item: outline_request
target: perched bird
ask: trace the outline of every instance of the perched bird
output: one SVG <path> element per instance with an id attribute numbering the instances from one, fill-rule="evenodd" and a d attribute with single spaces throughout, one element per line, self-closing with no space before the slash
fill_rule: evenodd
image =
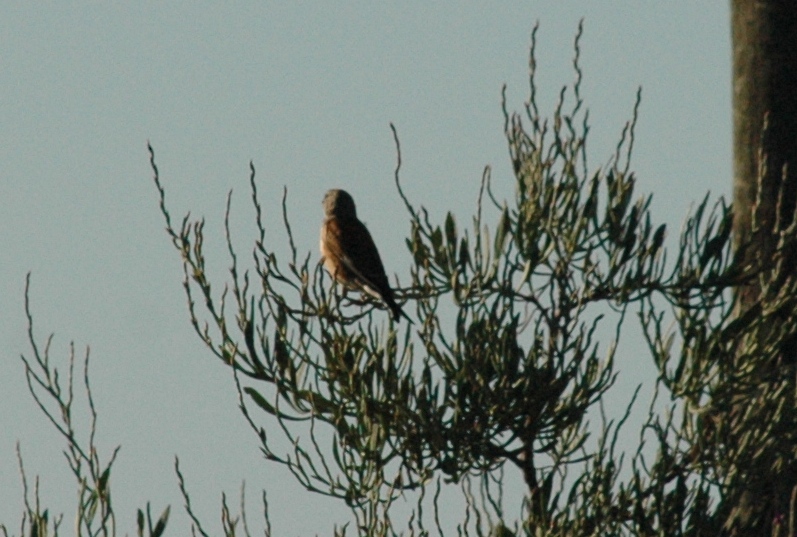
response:
<path id="1" fill-rule="evenodd" d="M 348 287 L 361 290 L 383 301 L 391 311 L 396 322 L 402 316 L 411 321 L 394 299 L 393 292 L 389 284 L 382 261 L 370 233 L 365 226 L 357 217 L 353 198 L 345 190 L 333 189 L 327 192 L 323 201 L 325 217 L 321 230 L 320 249 L 324 266 L 334 279 Z"/>

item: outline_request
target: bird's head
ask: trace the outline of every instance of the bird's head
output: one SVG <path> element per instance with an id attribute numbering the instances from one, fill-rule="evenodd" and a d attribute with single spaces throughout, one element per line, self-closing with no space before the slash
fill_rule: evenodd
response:
<path id="1" fill-rule="evenodd" d="M 330 189 L 326 194 L 322 203 L 326 217 L 331 217 L 356 218 L 356 211 L 355 204 L 352 197 L 345 191 L 340 189 Z"/>

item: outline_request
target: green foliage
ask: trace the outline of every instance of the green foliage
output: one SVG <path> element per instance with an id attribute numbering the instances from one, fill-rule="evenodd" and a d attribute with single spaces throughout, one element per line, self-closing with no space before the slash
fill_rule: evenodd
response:
<path id="1" fill-rule="evenodd" d="M 50 351 L 53 335 L 49 336 L 43 349 L 38 346 L 34 333 L 29 294 L 30 278 L 28 274 L 25 291 L 25 310 L 28 322 L 28 335 L 33 357 L 21 356 L 30 393 L 43 414 L 64 439 L 66 447 L 63 452 L 76 484 L 77 492 L 77 507 L 75 515 L 75 535 L 91 537 L 116 535 L 116 517 L 113 507 L 110 483 L 111 471 L 120 447 L 116 447 L 105 465 L 101 461 L 96 444 L 97 413 L 89 380 L 89 348 L 83 360 L 82 382 L 90 421 L 88 434 L 81 436 L 75 422 L 78 411 L 75 394 L 75 374 L 76 356 L 74 344 L 70 345 L 70 349 L 65 379 L 51 360 Z M 20 526 L 20 536 L 27 535 L 33 537 L 55 537 L 62 534 L 63 515 L 51 516 L 49 509 L 42 507 L 39 492 L 39 478 L 36 476 L 32 494 L 29 488 L 20 447 L 18 443 L 17 450 L 25 507 Z M 138 536 L 159 537 L 163 534 L 169 515 L 169 507 L 165 509 L 157 523 L 153 527 L 148 504 L 147 509 L 148 526 L 144 527 L 144 514 L 138 510 Z M 9 535 L 7 527 L 0 524 L 0 529 L 5 537 Z"/>
<path id="2" fill-rule="evenodd" d="M 481 483 L 484 510 L 505 518 L 484 480 L 513 468 L 528 487 L 522 513 L 514 526 L 529 535 L 638 534 L 716 534 L 726 521 L 715 500 L 733 492 L 746 476 L 738 453 L 772 441 L 771 421 L 757 422 L 755 441 L 732 445 L 716 435 L 712 409 L 736 405 L 762 361 L 771 364 L 784 339 L 793 335 L 793 278 L 778 277 L 780 293 L 769 293 L 757 307 L 738 316 L 734 289 L 759 279 L 765 287 L 772 274 L 730 252 L 731 209 L 721 201 L 710 207 L 708 195 L 686 221 L 671 265 L 665 249 L 666 227 L 653 221 L 648 197 L 638 197 L 629 167 L 640 95 L 609 164 L 593 171 L 587 164 L 588 116 L 581 97 L 580 30 L 575 43 L 575 84 L 562 90 L 551 120 L 541 116 L 536 106 L 534 30 L 530 63 L 530 98 L 523 115 L 504 111 L 505 132 L 515 175 L 515 198 L 503 203 L 493 191 L 490 168 L 485 168 L 471 228 L 462 229 L 451 212 L 437 225 L 425 208 L 412 205 L 400 182 L 401 150 L 393 127 L 398 157 L 394 182 L 410 219 L 411 282 L 396 295 L 415 308 L 418 327 L 385 325 L 371 303 L 341 299 L 318 264 L 297 257 L 284 196 L 282 207 L 291 258 L 282 264 L 267 239 L 252 165 L 250 179 L 258 236 L 253 249 L 254 268 L 241 272 L 230 234 L 228 201 L 226 233 L 231 264 L 230 280 L 216 297 L 206 273 L 203 245 L 204 221 L 183 220 L 180 229 L 173 228 L 151 147 L 152 164 L 168 231 L 184 262 L 186 290 L 193 326 L 212 352 L 234 373 L 242 411 L 268 459 L 286 466 L 307 490 L 340 498 L 352 509 L 361 534 L 395 534 L 389 514 L 393 502 L 411 489 L 424 492 L 430 483 Z M 631 458 L 630 480 L 621 481 L 622 458 L 615 450 L 620 421 L 605 419 L 595 447 L 588 447 L 586 417 L 614 383 L 616 343 L 630 308 L 637 313 L 659 372 L 658 389 L 667 391 L 674 403 L 664 416 L 651 409 L 640 438 L 658 445 L 652 465 L 639 452 Z M 773 414 L 792 382 L 778 369 L 779 386 L 772 393 Z M 459 530 L 505 534 L 507 525 L 482 522 Z M 279 452 L 274 433 L 289 440 L 290 450 Z M 615 339 L 598 345 L 608 323 Z M 676 319 L 677 331 L 663 328 L 670 314 Z M 488 231 L 488 214 L 494 215 L 495 232 Z M 774 312 L 786 317 L 771 329 Z M 196 309 L 201 300 L 207 310 L 204 319 Z M 419 505 L 416 531 L 423 533 Z M 756 409 L 747 425 L 763 417 Z M 782 248 L 792 248 L 793 239 L 783 239 Z M 331 449 L 321 448 L 330 434 Z M 680 358 L 672 349 L 681 342 Z"/>
<path id="3" fill-rule="evenodd" d="M 509 536 L 794 534 L 794 505 L 778 505 L 776 512 L 758 513 L 741 500 L 795 482 L 797 453 L 793 344 L 797 339 L 797 282 L 782 259 L 797 247 L 795 223 L 780 225 L 773 263 L 766 265 L 747 253 L 752 244 L 730 250 L 733 211 L 721 200 L 711 205 L 708 195 L 688 217 L 672 253 L 665 247 L 667 228 L 651 216 L 651 196 L 638 196 L 630 164 L 640 93 L 612 157 L 598 170 L 587 165 L 588 115 L 581 94 L 580 29 L 575 41 L 575 84 L 562 90 L 550 119 L 536 109 L 534 29 L 530 57 L 530 97 L 523 114 L 509 113 L 504 99 L 504 126 L 516 189 L 508 201 L 494 191 L 490 167 L 484 170 L 471 225 L 462 227 L 451 212 L 439 221 L 407 197 L 400 181 L 401 151 L 397 130 L 391 126 L 398 156 L 394 183 L 409 217 L 410 282 L 395 293 L 419 323 L 399 327 L 370 300 L 343 297 L 310 253 L 299 258 L 283 194 L 282 211 L 290 255 L 281 262 L 267 236 L 253 165 L 249 173 L 256 232 L 250 269 L 241 269 L 229 228 L 230 196 L 224 221 L 231 269 L 222 293 L 214 292 L 206 267 L 203 219 L 173 225 L 152 148 L 150 158 L 166 228 L 183 262 L 185 290 L 193 328 L 212 352 L 233 374 L 241 411 L 269 461 L 284 465 L 307 490 L 337 498 L 350 508 L 355 524 L 333 528 L 333 534 L 381 535 L 446 533 L 440 522 L 441 493 L 458 486 L 466 502 L 458 534 Z M 84 382 L 92 418 L 87 448 L 71 428 L 73 351 L 65 393 L 46 350 L 41 355 L 30 330 L 34 360 L 23 359 L 31 392 L 42 410 L 67 441 L 67 458 L 79 485 L 78 534 L 116 535 L 109 478 L 116 450 L 104 466 L 93 448 L 96 418 L 85 361 Z M 618 435 L 638 398 L 638 389 L 623 415 L 608 417 L 602 402 L 617 378 L 617 343 L 630 318 L 638 318 L 659 377 L 635 453 L 619 452 Z M 21 534 L 58 535 L 60 521 L 29 499 L 23 470 L 26 507 Z M 504 505 L 504 486 L 511 472 L 526 486 L 520 514 L 508 514 Z M 154 522 L 149 507 L 137 514 L 138 535 L 160 536 L 165 531 L 169 508 Z M 232 516 L 224 495 L 221 508 L 224 535 L 250 534 L 244 511 Z M 174 467 L 194 532 L 207 535 L 194 511 L 178 460 Z M 405 526 L 394 523 L 395 504 L 412 497 L 416 506 Z M 739 291 L 753 285 L 761 291 L 754 304 L 742 306 Z M 760 478 L 783 472 L 785 485 Z M 599 426 L 588 426 L 589 415 L 601 417 Z M 265 492 L 262 499 L 269 534 Z"/>

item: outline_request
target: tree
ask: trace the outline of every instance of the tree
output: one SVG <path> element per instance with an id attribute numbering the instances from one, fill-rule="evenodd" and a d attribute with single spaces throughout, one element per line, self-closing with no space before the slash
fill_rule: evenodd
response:
<path id="1" fill-rule="evenodd" d="M 739 209 L 734 222 L 734 232 L 737 244 L 745 243 L 752 235 L 758 246 L 755 253 L 771 257 L 779 230 L 787 228 L 793 219 L 797 197 L 797 173 L 793 164 L 797 159 L 797 96 L 794 90 L 797 85 L 797 6 L 787 0 L 771 0 L 760 2 L 733 0 L 732 5 L 734 153 L 734 199 Z M 751 211 L 757 205 L 759 213 Z"/>
<path id="2" fill-rule="evenodd" d="M 750 254 L 754 240 L 736 237 L 731 248 L 734 211 L 721 199 L 711 203 L 707 195 L 688 217 L 675 247 L 666 247 L 667 229 L 650 215 L 650 195 L 638 196 L 630 165 L 640 93 L 613 155 L 598 169 L 587 165 L 588 114 L 581 94 L 580 27 L 575 42 L 575 84 L 563 89 L 550 119 L 537 110 L 535 78 L 536 27 L 532 34 L 529 99 L 522 113 L 510 113 L 504 99 L 505 130 L 516 190 L 510 196 L 495 192 L 488 167 L 475 194 L 473 225 L 461 227 L 450 213 L 439 221 L 405 196 L 401 179 L 401 149 L 396 128 L 392 129 L 396 147 L 395 187 L 407 210 L 410 283 L 397 289 L 397 298 L 418 322 L 398 325 L 368 297 L 341 297 L 312 254 L 299 253 L 293 241 L 285 196 L 282 205 L 290 259 L 280 261 L 263 217 L 270 209 L 259 200 L 254 165 L 249 178 L 256 215 L 252 265 L 246 269 L 232 245 L 229 200 L 225 222 L 230 267 L 228 280 L 219 293 L 205 270 L 204 220 L 173 222 L 152 146 L 149 156 L 168 233 L 183 262 L 187 300 L 194 330 L 234 378 L 242 413 L 268 461 L 286 466 L 309 491 L 338 498 L 351 510 L 354 523 L 333 531 L 366 535 L 425 534 L 439 523 L 441 490 L 460 486 L 467 504 L 457 533 L 505 535 L 721 535 L 763 530 L 768 534 L 794 533 L 794 505 L 742 517 L 739 507 L 753 474 L 775 462 L 786 469 L 795 445 L 789 406 L 795 386 L 777 365 L 784 346 L 797 334 L 795 277 L 776 268 L 795 250 L 795 226 L 780 226 L 766 263 Z M 616 442 L 637 394 L 624 414 L 607 416 L 601 403 L 616 379 L 617 340 L 632 319 L 638 319 L 659 374 L 637 451 L 621 453 Z M 25 361 L 28 372 L 41 368 L 39 387 L 62 408 L 61 391 L 52 385 L 48 358 L 41 358 L 31 332 L 35 361 Z M 509 513 L 503 491 L 510 473 L 522 480 L 524 501 L 520 513 Z M 111 463 L 90 465 L 95 503 L 101 508 Z M 412 497 L 416 508 L 407 520 L 395 520 L 397 500 Z M 162 533 L 168 511 L 154 525 L 139 514 L 139 532 Z M 196 530 L 203 533 L 201 520 L 191 510 L 188 488 L 178 470 L 179 484 Z M 225 501 L 222 506 L 225 534 L 237 533 Z M 112 516 L 103 516 L 100 532 L 115 534 Z M 36 504 L 38 535 L 51 534 Z M 587 419 L 593 411 L 601 417 L 600 427 L 588 427 Z M 758 289 L 752 304 L 739 289 Z M 761 203 L 755 202 L 751 220 L 755 225 Z M 64 434 L 70 446 L 76 436 Z"/>
<path id="3" fill-rule="evenodd" d="M 30 394 L 44 415 L 66 443 L 62 453 L 75 480 L 77 503 L 74 521 L 74 531 L 77 536 L 86 535 L 91 537 L 116 535 L 116 516 L 113 505 L 110 482 L 111 472 L 120 447 L 116 447 L 103 464 L 96 441 L 98 413 L 94 403 L 89 375 L 90 351 L 87 347 L 82 363 L 82 374 L 75 375 L 75 366 L 79 361 L 74 344 L 70 344 L 68 359 L 65 368 L 58 368 L 50 353 L 53 335 L 48 337 L 43 347 L 37 343 L 30 303 L 30 274 L 27 275 L 25 289 L 25 312 L 28 323 L 28 337 L 31 348 L 29 357 L 21 357 Z M 21 447 L 17 442 L 17 453 L 23 490 L 24 511 L 20 523 L 20 536 L 42 537 L 57 536 L 62 530 L 63 514 L 52 513 L 41 501 L 39 494 L 39 476 L 35 478 L 33 486 L 29 487 L 27 474 L 24 467 Z M 137 515 L 137 534 L 141 537 L 161 537 L 169 519 L 170 507 L 165 508 L 158 520 L 154 520 L 148 503 L 145 510 L 139 509 Z M 78 392 L 82 389 L 85 395 L 88 431 L 81 431 L 81 415 Z M 7 537 L 10 530 L 0 522 L 0 532 Z"/>
<path id="4" fill-rule="evenodd" d="M 242 413 L 258 437 L 265 458 L 287 466 L 308 490 L 340 498 L 352 509 L 359 532 L 374 536 L 397 532 L 389 513 L 397 498 L 415 489 L 423 499 L 428 483 L 481 484 L 483 502 L 476 507 L 488 522 L 476 522 L 469 530 L 548 535 L 618 534 L 715 535 L 730 528 L 725 506 L 740 493 L 761 458 L 759 446 L 778 442 L 778 431 L 757 420 L 778 411 L 784 392 L 757 394 L 769 413 L 751 412 L 732 426 L 720 417 L 737 404 L 759 371 L 794 333 L 794 279 L 786 277 L 752 309 L 735 316 L 742 304 L 736 289 L 751 285 L 772 289 L 761 264 L 754 262 L 744 241 L 731 252 L 732 210 L 721 200 L 711 207 L 707 196 L 687 220 L 672 262 L 667 264 L 664 225 L 655 225 L 649 212 L 650 197 L 634 198 L 635 179 L 629 168 L 637 107 L 608 163 L 595 171 L 586 161 L 587 115 L 580 92 L 579 39 L 575 46 L 576 83 L 563 91 L 550 121 L 537 110 L 533 33 L 529 99 L 523 115 L 504 111 L 506 135 L 517 187 L 512 201 L 501 201 L 492 188 L 489 167 L 484 171 L 472 229 L 461 229 L 450 213 L 439 223 L 405 196 L 400 181 L 401 152 L 397 132 L 393 128 L 398 158 L 394 179 L 410 220 L 411 283 L 396 294 L 415 310 L 418 328 L 383 323 L 374 303 L 342 300 L 309 254 L 300 258 L 293 242 L 285 202 L 282 209 L 292 258 L 281 264 L 269 241 L 252 165 L 250 183 L 257 214 L 253 269 L 242 271 L 227 227 L 231 277 L 219 296 L 206 275 L 203 245 L 204 221 L 184 221 L 174 228 L 151 147 L 152 164 L 169 235 L 183 260 L 188 303 L 196 333 L 236 378 Z M 660 374 L 658 384 L 675 402 L 664 415 L 651 410 L 640 437 L 658 446 L 652 463 L 640 452 L 631 458 L 630 478 L 621 478 L 623 455 L 615 452 L 617 432 L 625 417 L 606 418 L 594 444 L 588 443 L 587 414 L 614 384 L 616 343 L 629 311 L 636 311 Z M 526 487 L 522 514 L 511 521 L 500 501 L 501 476 L 511 468 L 521 475 Z M 775 260 L 790 250 L 795 232 L 791 228 L 771 250 Z M 741 425 L 751 428 L 755 442 L 729 442 Z M 292 447 L 282 454 L 275 446 L 274 430 L 286 435 Z M 600 346 L 598 334 L 609 323 L 616 338 Z M 420 502 L 409 528 L 423 533 Z M 663 329 L 670 310 L 678 330 Z M 487 231 L 487 218 L 494 219 L 494 232 Z M 331 449 L 322 448 L 331 435 Z"/>
<path id="5" fill-rule="evenodd" d="M 740 317 L 755 314 L 786 287 L 797 271 L 797 250 L 792 241 L 797 204 L 797 91 L 797 4 L 783 0 L 753 1 L 733 0 L 732 6 L 734 154 L 734 242 L 747 261 L 760 267 L 761 277 L 738 290 Z M 737 394 L 738 401 L 722 416 L 732 431 L 728 440 L 735 443 L 747 436 L 753 423 L 769 423 L 776 432 L 774 441 L 753 458 L 745 462 L 748 484 L 729 496 L 726 506 L 728 529 L 740 535 L 770 533 L 773 522 L 794 508 L 794 496 L 797 492 L 796 438 L 793 432 L 795 426 L 794 371 L 797 340 L 787 336 L 770 363 L 762 364 L 756 389 Z M 782 316 L 775 319 L 777 325 L 790 322 L 794 306 L 788 303 Z M 778 403 L 773 407 L 765 402 Z"/>

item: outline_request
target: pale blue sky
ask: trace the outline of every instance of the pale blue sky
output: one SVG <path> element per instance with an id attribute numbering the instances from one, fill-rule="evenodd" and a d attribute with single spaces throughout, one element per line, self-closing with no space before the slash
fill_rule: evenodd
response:
<path id="1" fill-rule="evenodd" d="M 530 29 L 539 20 L 538 44 L 540 108 L 550 110 L 560 86 L 572 82 L 572 43 L 580 17 L 586 21 L 582 42 L 583 92 L 590 110 L 592 166 L 605 163 L 631 110 L 638 85 L 644 90 L 632 167 L 638 174 L 640 192 L 654 192 L 654 214 L 677 230 L 689 206 L 707 192 L 729 194 L 731 179 L 730 46 L 728 2 L 552 1 L 440 4 L 405 2 L 388 6 L 371 2 L 217 3 L 4 3 L 0 10 L 0 319 L 3 362 L 0 374 L 0 522 L 15 528 L 23 508 L 13 445 L 20 439 L 29 475 L 40 474 L 43 500 L 73 520 L 74 489 L 61 454 L 62 443 L 27 395 L 19 354 L 28 353 L 22 297 L 25 273 L 32 271 L 32 304 L 39 338 L 54 330 L 53 359 L 65 359 L 71 339 L 80 348 L 92 345 L 94 394 L 100 411 L 99 444 L 107 450 L 123 444 L 112 480 L 120 529 L 132 533 L 135 510 L 151 499 L 155 511 L 172 504 L 171 535 L 189 531 L 171 464 L 178 453 L 197 509 L 216 531 L 221 491 L 235 496 L 244 478 L 253 501 L 261 487 L 270 492 L 276 534 L 324 534 L 348 516 L 340 505 L 302 493 L 282 469 L 266 465 L 238 412 L 229 377 L 197 340 L 187 320 L 180 263 L 165 234 L 146 153 L 147 139 L 153 144 L 175 218 L 187 211 L 207 217 L 208 251 L 218 282 L 227 263 L 221 240 L 225 192 L 234 187 L 234 225 L 239 244 L 247 250 L 254 236 L 248 196 L 248 164 L 255 162 L 262 194 L 274 212 L 285 184 L 299 250 L 316 252 L 323 192 L 332 186 L 351 190 L 390 270 L 407 279 L 409 260 L 402 241 L 410 226 L 391 182 L 396 155 L 388 123 L 396 124 L 404 153 L 403 181 L 408 194 L 439 218 L 449 209 L 468 223 L 484 165 L 492 165 L 497 184 L 509 185 L 509 169 L 500 102 L 502 85 L 506 82 L 509 109 L 520 109 L 527 96 L 527 64 Z M 620 399 L 650 370 L 642 347 L 621 366 Z"/>

